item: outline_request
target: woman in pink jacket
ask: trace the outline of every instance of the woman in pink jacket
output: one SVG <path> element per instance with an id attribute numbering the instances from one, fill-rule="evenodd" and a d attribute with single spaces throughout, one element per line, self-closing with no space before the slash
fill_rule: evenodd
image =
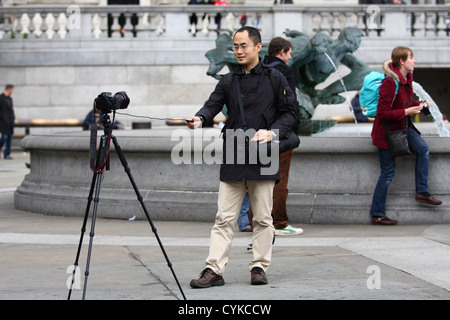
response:
<path id="1" fill-rule="evenodd" d="M 390 156 L 385 132 L 384 121 L 386 121 L 390 130 L 399 130 L 408 126 L 408 140 L 411 150 L 416 154 L 415 175 L 416 201 L 434 205 L 439 205 L 443 202 L 436 199 L 428 193 L 429 147 L 411 121 L 411 116 L 422 112 L 429 113 L 428 109 L 424 108 L 424 103 L 414 100 L 412 86 L 413 78 L 412 74 L 414 69 L 415 63 L 412 50 L 406 47 L 397 47 L 392 51 L 391 60 L 385 62 L 384 69 L 387 77 L 383 82 L 379 90 L 380 96 L 377 108 L 377 112 L 372 131 L 372 143 L 379 148 L 380 174 L 373 196 L 370 212 L 373 224 L 390 225 L 396 224 L 397 221 L 386 217 L 385 210 L 386 197 L 389 186 L 395 174 L 395 158 Z M 398 82 L 399 87 L 396 96 L 395 93 Z"/>

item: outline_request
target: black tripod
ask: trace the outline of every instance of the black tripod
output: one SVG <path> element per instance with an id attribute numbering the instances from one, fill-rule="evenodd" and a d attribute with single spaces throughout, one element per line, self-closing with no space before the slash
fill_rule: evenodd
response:
<path id="1" fill-rule="evenodd" d="M 104 127 L 104 133 L 101 137 L 98 154 L 95 165 L 95 170 L 91 162 L 91 167 L 94 171 L 89 194 L 88 201 L 81 230 L 81 234 L 76 257 L 74 264 L 74 268 L 72 276 L 72 281 L 69 289 L 68 300 L 70 300 L 73 287 L 84 235 L 92 200 L 94 200 L 90 237 L 85 273 L 85 278 L 82 298 L 84 301 L 86 292 L 87 284 L 89 273 L 90 260 L 94 235 L 95 223 L 96 218 L 103 171 L 104 169 L 109 170 L 109 159 L 110 141 L 112 140 L 120 160 L 128 176 L 139 201 L 144 211 L 148 221 L 171 271 L 185 301 L 187 300 L 181 287 L 160 239 L 158 235 L 157 230 L 151 219 L 142 197 L 135 182 L 130 169 L 123 153 L 116 139 L 112 134 L 112 125 L 108 114 L 103 114 L 102 122 Z M 96 135 L 97 129 L 94 123 L 91 133 L 91 154 L 95 154 L 97 135 Z M 95 194 L 93 199 L 94 190 L 95 188 Z"/>

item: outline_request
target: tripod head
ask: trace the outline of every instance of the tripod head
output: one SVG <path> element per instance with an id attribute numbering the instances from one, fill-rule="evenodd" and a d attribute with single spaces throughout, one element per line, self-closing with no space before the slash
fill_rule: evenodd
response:
<path id="1" fill-rule="evenodd" d="M 100 144 L 96 160 L 92 155 L 96 154 L 97 144 L 97 132 L 98 128 L 95 122 L 91 125 L 90 140 L 90 166 L 91 170 L 97 173 L 101 172 L 106 168 L 107 172 L 109 169 L 109 160 L 110 144 L 112 137 L 112 131 L 113 127 L 112 123 L 110 119 L 109 113 L 105 113 L 99 112 L 101 124 L 105 133 L 101 137 Z M 113 118 L 115 118 L 115 111 L 114 109 Z M 95 107 L 94 110 L 95 113 Z"/>
<path id="2" fill-rule="evenodd" d="M 100 118 L 102 126 L 104 130 L 104 134 L 108 136 L 109 136 L 112 134 L 112 130 L 113 126 L 111 121 L 110 118 L 109 113 L 106 113 L 100 112 Z M 115 109 L 113 112 L 113 120 L 115 117 Z"/>

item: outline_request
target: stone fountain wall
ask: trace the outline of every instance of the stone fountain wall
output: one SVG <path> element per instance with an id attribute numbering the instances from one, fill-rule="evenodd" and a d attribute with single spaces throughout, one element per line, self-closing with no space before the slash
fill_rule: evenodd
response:
<path id="1" fill-rule="evenodd" d="M 369 211 L 372 195 L 379 173 L 378 152 L 371 144 L 370 137 L 318 137 L 301 137 L 301 146 L 294 151 L 289 181 L 288 211 L 291 223 L 338 224 L 369 224 Z M 191 163 L 174 164 L 172 151 L 180 142 L 180 135 L 172 136 L 174 130 L 153 129 L 149 130 L 117 131 L 116 135 L 131 169 L 132 174 L 153 220 L 213 221 L 215 216 L 219 181 L 219 164 L 194 163 L 194 159 L 201 159 L 205 148 L 212 140 L 203 141 L 205 136 L 218 138 L 219 130 L 210 128 L 207 135 L 197 132 L 197 140 L 192 145 L 194 152 Z M 24 138 L 22 146 L 31 153 L 31 171 L 15 193 L 15 205 L 17 209 L 54 215 L 83 216 L 93 175 L 89 168 L 89 133 L 80 133 L 49 135 L 35 135 Z M 430 178 L 430 192 L 444 201 L 442 206 L 429 208 L 414 201 L 414 156 L 397 159 L 397 172 L 389 191 L 387 207 L 390 217 L 406 224 L 435 223 L 450 223 L 450 181 L 447 174 L 450 170 L 450 139 L 437 137 L 425 137 L 431 148 Z M 126 173 L 112 147 L 111 156 L 111 169 L 103 173 L 98 212 L 99 217 L 128 219 L 134 216 L 141 220 L 145 216 Z M 220 158 L 221 150 L 219 142 L 215 154 Z"/>

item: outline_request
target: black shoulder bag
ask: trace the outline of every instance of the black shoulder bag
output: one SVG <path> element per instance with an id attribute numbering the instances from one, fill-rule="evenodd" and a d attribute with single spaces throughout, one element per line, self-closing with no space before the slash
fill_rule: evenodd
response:
<path id="1" fill-rule="evenodd" d="M 407 122 L 405 116 L 405 128 L 398 130 L 390 130 L 388 125 L 386 121 L 384 121 L 384 125 L 386 133 L 386 138 L 388 142 L 389 152 L 391 157 L 395 157 L 407 155 L 411 155 L 412 153 L 409 146 L 407 135 L 408 135 Z"/>
<path id="2" fill-rule="evenodd" d="M 412 153 L 410 149 L 407 136 L 408 132 L 407 119 L 405 115 L 405 128 L 398 130 L 390 130 L 387 121 L 383 121 L 385 129 L 386 137 L 388 143 L 389 151 L 391 157 L 395 157 L 407 155 L 411 155 Z M 397 91 L 391 104 L 391 109 L 397 94 Z"/>

